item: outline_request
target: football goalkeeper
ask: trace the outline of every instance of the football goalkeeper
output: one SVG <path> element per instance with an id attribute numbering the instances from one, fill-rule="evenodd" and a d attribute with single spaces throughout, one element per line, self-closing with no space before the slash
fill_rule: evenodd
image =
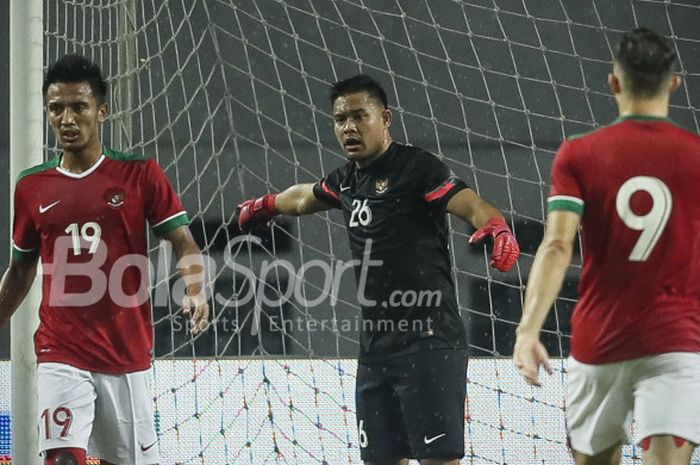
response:
<path id="1" fill-rule="evenodd" d="M 333 84 L 330 95 L 336 136 L 349 161 L 316 183 L 294 185 L 283 192 L 249 200 L 239 206 L 239 226 L 244 231 L 265 223 L 277 214 L 306 215 L 334 208 L 343 210 L 352 253 L 356 263 L 367 262 L 367 256 L 382 266 L 355 267 L 363 318 L 357 378 L 356 406 L 361 456 L 365 463 L 406 464 L 409 458 L 415 458 L 425 465 L 457 464 L 464 453 L 464 410 L 466 371 L 466 332 L 458 310 L 449 254 L 446 210 L 477 228 L 469 243 L 476 243 L 487 237 L 493 238 L 492 266 L 506 272 L 515 264 L 519 254 L 518 244 L 499 211 L 481 198 L 452 173 L 438 158 L 422 149 L 392 141 L 389 131 L 392 119 L 384 89 L 369 76 L 359 75 Z M 415 296 L 433 296 L 422 302 Z"/>

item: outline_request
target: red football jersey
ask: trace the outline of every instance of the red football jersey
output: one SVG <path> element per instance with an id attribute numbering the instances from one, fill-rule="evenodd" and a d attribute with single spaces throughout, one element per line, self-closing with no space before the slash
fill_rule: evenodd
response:
<path id="1" fill-rule="evenodd" d="M 700 137 L 673 124 L 667 119 L 633 115 L 619 119 L 613 124 L 583 136 L 565 141 L 555 157 L 551 177 L 552 184 L 547 210 L 570 210 L 582 214 L 583 265 L 579 285 L 579 300 L 572 318 L 572 357 L 584 363 L 602 364 L 668 352 L 700 352 L 700 203 L 698 199 L 700 176 Z"/>
<path id="2" fill-rule="evenodd" d="M 153 342 L 149 290 L 146 223 L 150 224 L 156 235 L 161 236 L 178 227 L 188 224 L 187 215 L 176 193 L 155 160 L 105 149 L 99 160 L 86 173 L 74 174 L 60 168 L 60 156 L 22 173 L 15 187 L 15 207 L 13 231 L 13 255 L 18 260 L 39 252 L 44 270 L 42 302 L 40 308 L 40 325 L 34 336 L 38 362 L 60 362 L 91 371 L 105 373 L 125 373 L 149 369 Z"/>

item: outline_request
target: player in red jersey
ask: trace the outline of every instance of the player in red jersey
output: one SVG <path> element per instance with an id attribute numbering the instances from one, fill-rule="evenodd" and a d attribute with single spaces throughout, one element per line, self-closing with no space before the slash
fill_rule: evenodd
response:
<path id="1" fill-rule="evenodd" d="M 697 231 L 700 220 L 700 204 L 697 199 L 700 170 L 700 137 L 674 125 L 668 118 L 670 94 L 680 86 L 680 78 L 673 73 L 674 52 L 662 38 L 648 29 L 640 28 L 624 34 L 616 50 L 613 71 L 607 80 L 618 104 L 620 117 L 613 124 L 564 142 L 554 160 L 548 204 L 547 227 L 530 274 L 522 319 L 518 328 L 513 360 L 523 376 L 537 386 L 539 366 L 551 371 L 538 334 L 562 284 L 581 222 L 584 258 L 579 287 L 580 298 L 572 318 L 572 348 L 568 366 L 568 433 L 577 464 L 619 464 L 621 444 L 629 441 L 629 427 L 633 413 L 646 464 L 688 465 L 694 446 L 700 439 L 700 248 Z"/>
<path id="2" fill-rule="evenodd" d="M 39 442 L 47 465 L 85 465 L 86 450 L 103 460 L 102 464 L 126 465 L 158 463 L 159 457 L 148 378 L 153 341 L 149 293 L 149 266 L 147 256 L 147 222 L 156 235 L 170 241 L 177 257 L 179 270 L 188 285 L 183 308 L 191 316 L 193 333 L 205 329 L 209 310 L 203 295 L 203 269 L 200 249 L 189 234 L 187 214 L 167 178 L 156 162 L 138 155 L 124 154 L 102 147 L 98 131 L 108 115 L 107 86 L 97 65 L 78 55 L 65 55 L 48 70 L 43 87 L 47 118 L 63 152 L 52 160 L 23 172 L 16 183 L 12 260 L 0 286 L 0 325 L 6 322 L 21 303 L 35 278 L 39 257 L 44 269 L 40 324 L 35 336 L 35 348 L 39 364 Z"/>

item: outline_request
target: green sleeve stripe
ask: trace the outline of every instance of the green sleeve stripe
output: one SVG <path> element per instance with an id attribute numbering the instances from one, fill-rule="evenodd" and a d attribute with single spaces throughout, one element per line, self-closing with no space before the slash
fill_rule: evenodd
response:
<path id="1" fill-rule="evenodd" d="M 51 169 L 59 166 L 60 155 L 56 155 L 55 157 L 50 160 L 46 162 L 21 171 L 15 183 L 17 183 L 25 177 L 37 173 Z"/>
<path id="2" fill-rule="evenodd" d="M 569 141 L 572 141 L 589 135 L 596 131 L 594 130 L 593 130 L 581 133 L 576 133 L 568 136 L 565 138 Z"/>
<path id="3" fill-rule="evenodd" d="M 564 210 L 571 211 L 580 215 L 582 215 L 584 210 L 584 204 L 573 200 L 565 199 L 548 199 L 547 212 L 558 210 Z"/>
<path id="4" fill-rule="evenodd" d="M 162 237 L 171 231 L 181 226 L 185 226 L 189 224 L 189 219 L 187 213 L 183 211 L 168 218 L 153 226 L 153 231 L 156 236 Z"/>
<path id="5" fill-rule="evenodd" d="M 111 149 L 107 147 L 103 147 L 103 152 L 105 156 L 112 159 L 120 161 L 144 161 L 150 159 L 146 155 L 121 152 Z"/>
<path id="6" fill-rule="evenodd" d="M 21 261 L 32 259 L 37 256 L 37 250 L 25 250 L 18 247 L 14 244 L 12 244 L 12 257 L 14 260 Z"/>

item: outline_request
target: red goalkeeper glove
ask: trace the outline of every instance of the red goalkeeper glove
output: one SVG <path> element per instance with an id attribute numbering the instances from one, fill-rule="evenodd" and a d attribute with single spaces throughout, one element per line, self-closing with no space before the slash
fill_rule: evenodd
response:
<path id="1" fill-rule="evenodd" d="M 237 221 L 239 228 L 242 232 L 247 232 L 260 226 L 263 226 L 279 213 L 275 206 L 275 202 L 276 194 L 267 194 L 262 197 L 249 199 L 238 205 L 238 216 Z"/>
<path id="2" fill-rule="evenodd" d="M 501 271 L 507 271 L 513 267 L 519 256 L 520 250 L 517 242 L 509 227 L 501 217 L 493 217 L 481 228 L 476 231 L 471 237 L 469 241 L 470 244 L 476 244 L 482 241 L 486 236 L 490 235 L 493 239 L 494 243 L 490 263 L 491 266 Z"/>

